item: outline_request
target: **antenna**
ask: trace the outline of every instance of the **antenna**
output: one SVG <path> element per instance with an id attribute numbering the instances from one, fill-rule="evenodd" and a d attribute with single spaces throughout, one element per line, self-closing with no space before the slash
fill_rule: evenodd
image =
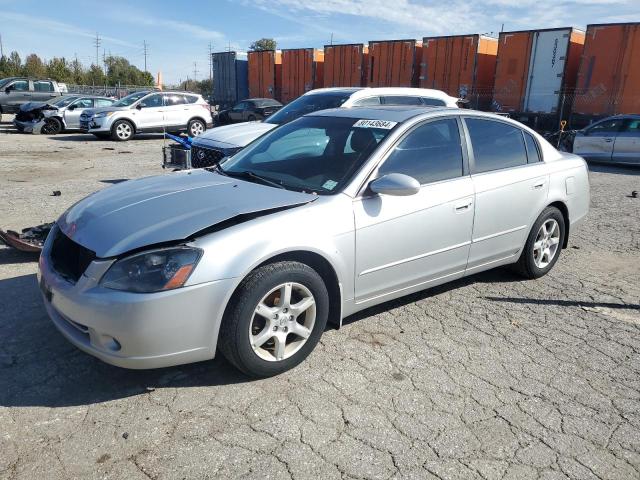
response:
<path id="1" fill-rule="evenodd" d="M 96 33 L 96 37 L 94 41 L 94 45 L 96 49 L 96 66 L 99 66 L 99 48 L 101 45 L 101 40 L 98 33 Z"/>

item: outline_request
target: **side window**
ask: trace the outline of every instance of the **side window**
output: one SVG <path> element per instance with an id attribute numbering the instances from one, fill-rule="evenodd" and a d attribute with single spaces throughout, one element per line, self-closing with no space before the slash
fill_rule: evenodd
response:
<path id="1" fill-rule="evenodd" d="M 354 102 L 354 106 L 376 106 L 381 104 L 381 100 L 379 96 L 374 96 L 372 97 L 368 97 L 360 99 Z"/>
<path id="2" fill-rule="evenodd" d="M 10 86 L 12 90 L 17 91 L 27 91 L 29 90 L 29 86 L 28 81 L 19 80 L 14 82 L 10 85 Z"/>
<path id="3" fill-rule="evenodd" d="M 635 135 L 636 136 L 640 136 L 640 120 L 637 120 L 633 119 L 635 120 L 630 120 L 626 125 L 623 131 L 626 133 L 631 133 Z"/>
<path id="4" fill-rule="evenodd" d="M 181 105 L 185 103 L 186 103 L 183 95 L 173 94 L 166 94 L 165 97 L 165 101 L 167 106 L 172 106 Z"/>
<path id="5" fill-rule="evenodd" d="M 85 99 L 80 99 L 74 103 L 75 107 L 80 109 L 91 108 L 93 108 L 93 100 L 91 99 L 83 98 Z"/>
<path id="6" fill-rule="evenodd" d="M 478 173 L 523 165 L 527 164 L 527 155 L 521 129 L 499 121 L 469 118 L 465 119 L 469 133 L 475 161 L 474 173 Z"/>
<path id="7" fill-rule="evenodd" d="M 198 99 L 198 97 L 193 95 L 184 95 L 185 101 L 185 103 L 191 104 L 196 103 L 196 102 Z"/>
<path id="8" fill-rule="evenodd" d="M 418 127 L 408 133 L 392 151 L 379 170 L 379 175 L 394 173 L 402 173 L 415 178 L 422 184 L 450 179 L 462 176 L 463 172 L 463 159 L 460 136 L 457 122 L 454 118 L 429 122 Z"/>
<path id="9" fill-rule="evenodd" d="M 423 105 L 420 97 L 409 96 L 393 95 L 388 96 L 382 96 L 384 104 L 389 105 Z"/>
<path id="10" fill-rule="evenodd" d="M 424 97 L 422 97 L 422 101 L 424 105 L 433 106 L 446 106 L 446 104 L 443 100 L 439 99 Z"/>
<path id="11" fill-rule="evenodd" d="M 615 119 L 601 122 L 594 125 L 587 130 L 589 135 L 603 135 L 607 136 L 620 131 L 623 123 L 623 119 Z"/>
<path id="12" fill-rule="evenodd" d="M 114 103 L 112 100 L 104 99 L 95 99 L 95 104 L 97 108 L 110 106 Z"/>
<path id="13" fill-rule="evenodd" d="M 244 111 L 246 108 L 246 102 L 240 102 L 234 106 L 232 110 L 235 111 Z"/>
<path id="14" fill-rule="evenodd" d="M 541 161 L 540 151 L 537 143 L 533 136 L 527 132 L 523 132 L 526 146 L 528 163 L 536 163 Z"/>
<path id="15" fill-rule="evenodd" d="M 142 100 L 142 104 L 144 108 L 148 108 L 159 107 L 163 106 L 163 95 L 159 94 L 154 94 Z"/>
<path id="16" fill-rule="evenodd" d="M 54 88 L 52 82 L 48 81 L 34 81 L 34 91 L 39 92 L 53 92 Z"/>

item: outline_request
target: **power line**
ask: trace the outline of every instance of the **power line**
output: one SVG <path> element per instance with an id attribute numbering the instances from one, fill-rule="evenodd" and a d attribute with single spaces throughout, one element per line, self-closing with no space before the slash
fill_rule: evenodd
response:
<path id="1" fill-rule="evenodd" d="M 148 46 L 145 39 L 145 41 L 143 41 L 144 55 L 144 71 L 147 72 L 147 60 L 148 52 L 147 48 Z"/>
<path id="2" fill-rule="evenodd" d="M 94 41 L 94 45 L 96 49 L 96 66 L 99 66 L 99 48 L 101 45 L 101 40 L 98 33 L 96 33 L 96 37 Z"/>

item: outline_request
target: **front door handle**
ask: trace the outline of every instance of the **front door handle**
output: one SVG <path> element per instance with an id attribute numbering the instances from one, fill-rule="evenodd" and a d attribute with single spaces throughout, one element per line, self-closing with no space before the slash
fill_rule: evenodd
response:
<path id="1" fill-rule="evenodd" d="M 454 206 L 454 208 L 457 213 L 461 213 L 469 210 L 471 205 L 472 205 L 472 200 L 466 200 L 464 201 L 459 203 Z"/>
<path id="2" fill-rule="evenodd" d="M 611 138 L 605 138 L 605 142 L 608 143 L 614 142 L 613 141 L 613 139 Z"/>
<path id="3" fill-rule="evenodd" d="M 532 189 L 539 189 L 543 188 L 545 183 L 543 182 L 539 182 L 541 183 L 534 184 L 532 187 Z"/>

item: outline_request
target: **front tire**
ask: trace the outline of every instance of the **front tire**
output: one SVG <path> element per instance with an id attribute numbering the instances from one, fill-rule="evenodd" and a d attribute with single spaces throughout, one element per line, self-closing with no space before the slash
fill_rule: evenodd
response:
<path id="1" fill-rule="evenodd" d="M 534 224 L 529 234 L 523 251 L 518 261 L 515 266 L 515 270 L 524 277 L 530 279 L 534 279 L 539 278 L 547 274 L 553 267 L 557 261 L 565 239 L 566 231 L 564 218 L 561 212 L 555 207 L 547 207 L 540 215 Z"/>
<path id="2" fill-rule="evenodd" d="M 113 124 L 111 131 L 111 138 L 116 141 L 126 141 L 130 140 L 133 136 L 135 132 L 133 125 L 129 121 L 123 120 L 118 120 Z"/>
<path id="3" fill-rule="evenodd" d="M 58 134 L 62 131 L 63 127 L 61 121 L 54 117 L 45 120 L 45 122 L 41 129 L 41 134 L 48 135 L 54 135 Z"/>
<path id="4" fill-rule="evenodd" d="M 194 137 L 195 137 L 201 134 L 206 130 L 206 126 L 204 122 L 198 119 L 194 119 L 189 122 L 187 130 L 188 130 L 189 136 Z"/>
<path id="5" fill-rule="evenodd" d="M 242 372 L 253 377 L 267 377 L 279 374 L 296 366 L 308 356 L 319 341 L 327 322 L 329 307 L 329 296 L 325 285 L 319 274 L 307 265 L 292 261 L 284 261 L 263 266 L 252 272 L 241 284 L 228 305 L 219 334 L 218 347 L 227 359 Z"/>

